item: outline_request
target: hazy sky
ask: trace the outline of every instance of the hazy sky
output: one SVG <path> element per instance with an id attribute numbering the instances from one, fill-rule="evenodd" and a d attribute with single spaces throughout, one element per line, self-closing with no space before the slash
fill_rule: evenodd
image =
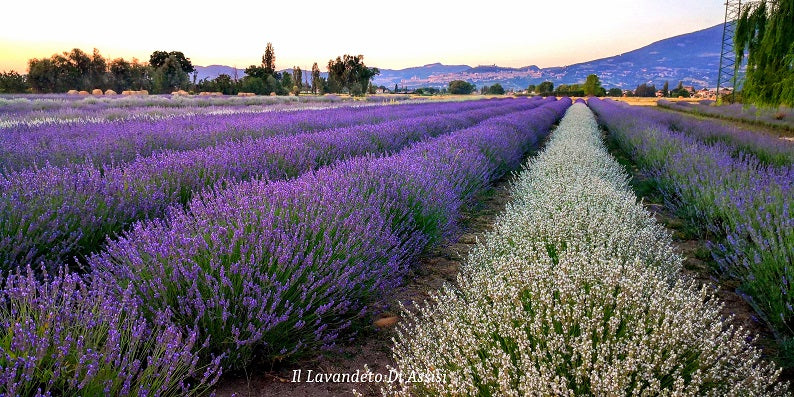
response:
<path id="1" fill-rule="evenodd" d="M 241 67 L 259 63 L 267 41 L 274 43 L 277 68 L 300 66 L 305 69 L 317 61 L 322 68 L 328 59 L 345 53 L 365 55 L 366 65 L 393 69 L 439 62 L 447 64 L 497 64 L 501 66 L 560 66 L 622 53 L 664 38 L 706 28 L 722 22 L 724 15 L 723 0 L 653 0 L 459 1 L 406 0 L 397 2 L 361 1 L 254 1 L 174 2 L 166 0 L 103 1 L 34 0 L 30 1 L 4 1 L 0 8 L 4 15 L 0 30 L 0 71 L 11 70 L 26 72 L 28 59 L 45 57 L 77 47 L 89 52 L 96 47 L 106 58 L 147 59 L 153 50 L 181 51 L 197 65 L 222 64 Z"/>

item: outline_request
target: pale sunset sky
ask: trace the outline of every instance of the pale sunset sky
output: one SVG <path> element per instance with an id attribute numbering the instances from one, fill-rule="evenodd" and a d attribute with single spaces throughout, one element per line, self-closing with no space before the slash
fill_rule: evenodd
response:
<path id="1" fill-rule="evenodd" d="M 541 67 L 560 66 L 623 53 L 661 39 L 710 27 L 724 20 L 723 0 L 651 0 L 459 1 L 408 0 L 396 2 L 362 1 L 256 1 L 174 2 L 165 0 L 109 1 L 34 0 L 26 2 L 9 0 L 0 5 L 4 20 L 0 27 L 0 71 L 15 70 L 26 74 L 28 58 L 46 58 L 54 53 L 80 48 L 89 53 L 96 47 L 107 58 L 139 59 L 145 62 L 153 50 L 181 51 L 197 65 L 221 64 L 243 68 L 260 62 L 267 41 L 274 43 L 277 68 L 297 66 L 307 69 L 315 61 L 323 68 L 328 59 L 344 54 L 364 54 L 366 65 L 394 69 L 433 63 L 478 65 L 489 64 L 517 67 L 535 64 Z"/>

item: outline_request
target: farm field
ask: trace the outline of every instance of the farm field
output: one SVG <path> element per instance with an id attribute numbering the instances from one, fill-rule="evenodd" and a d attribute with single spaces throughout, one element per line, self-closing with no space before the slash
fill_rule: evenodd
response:
<path id="1" fill-rule="evenodd" d="M 420 374 L 428 381 L 379 382 L 349 386 L 370 395 L 441 395 L 583 394 L 786 395 L 788 372 L 794 362 L 789 275 L 793 247 L 794 145 L 747 128 L 595 98 L 526 97 L 444 101 L 309 99 L 249 97 L 178 98 L 164 106 L 162 98 L 103 98 L 100 102 L 50 95 L 21 99 L 2 96 L 0 108 L 0 268 L 3 272 L 0 348 L 0 393 L 11 395 L 268 395 L 268 388 L 292 395 L 334 395 L 343 389 L 301 384 L 290 390 L 289 371 L 343 351 L 351 355 L 339 364 L 346 372 Z M 725 297 L 706 282 L 695 282 L 678 245 L 638 198 L 632 175 L 610 154 L 609 141 L 628 158 L 668 208 L 685 223 L 681 232 L 701 240 L 716 266 L 705 270 L 737 282 L 759 320 L 754 328 L 726 315 Z M 496 216 L 474 215 L 498 182 L 504 192 Z M 756 332 L 770 332 L 774 347 L 758 345 Z M 258 390 L 242 381 L 253 370 Z M 381 366 L 371 368 L 363 358 L 377 357 Z M 352 348 L 367 343 L 369 354 Z"/>
<path id="2" fill-rule="evenodd" d="M 660 100 L 657 106 L 669 109 L 698 115 L 741 122 L 763 126 L 790 132 L 794 132 L 794 110 L 788 107 L 782 106 L 775 108 L 757 108 L 754 106 L 745 106 L 741 104 L 735 104 L 720 106 L 712 106 L 712 101 L 700 101 L 696 103 L 684 102 L 673 102 L 665 100 Z"/>

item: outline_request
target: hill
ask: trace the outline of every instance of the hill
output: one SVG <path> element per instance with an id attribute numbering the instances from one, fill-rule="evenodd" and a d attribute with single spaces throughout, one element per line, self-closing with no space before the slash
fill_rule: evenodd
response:
<path id="1" fill-rule="evenodd" d="M 406 88 L 426 87 L 445 87 L 451 80 L 466 80 L 478 86 L 499 83 L 508 89 L 524 89 L 530 84 L 538 84 L 544 81 L 552 81 L 555 85 L 585 82 L 587 74 L 597 74 L 605 87 L 617 87 L 632 89 L 642 83 L 652 83 L 660 87 L 667 80 L 671 86 L 677 85 L 678 81 L 683 81 L 684 85 L 692 85 L 698 88 L 716 86 L 722 31 L 721 24 L 706 29 L 661 40 L 632 51 L 600 59 L 559 67 L 540 68 L 534 65 L 518 68 L 503 67 L 495 65 L 482 65 L 473 67 L 466 65 L 446 65 L 435 63 L 402 69 L 380 69 L 381 73 L 372 80 L 376 85 L 391 88 L 396 84 Z M 233 75 L 234 68 L 220 65 L 196 66 L 200 78 L 213 78 L 222 73 Z M 238 77 L 244 76 L 244 69 L 238 69 Z"/>

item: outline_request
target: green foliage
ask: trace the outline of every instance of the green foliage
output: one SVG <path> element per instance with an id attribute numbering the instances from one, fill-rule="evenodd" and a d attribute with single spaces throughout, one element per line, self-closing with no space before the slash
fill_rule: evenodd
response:
<path id="1" fill-rule="evenodd" d="M 549 81 L 545 81 L 538 85 L 536 89 L 537 93 L 544 96 L 548 96 L 552 94 L 554 90 L 554 84 Z"/>
<path id="2" fill-rule="evenodd" d="M 474 85 L 462 80 L 454 80 L 449 82 L 448 86 L 448 90 L 450 94 L 459 95 L 466 95 L 470 94 L 474 91 L 476 87 Z"/>
<path id="3" fill-rule="evenodd" d="M 221 92 L 226 95 L 235 95 L 242 90 L 240 90 L 241 85 L 239 81 L 232 80 L 232 77 L 226 74 L 221 74 L 212 80 L 204 79 L 196 84 L 196 90 L 198 91 Z M 243 91 L 247 93 L 252 91 Z"/>
<path id="4" fill-rule="evenodd" d="M 275 62 L 275 55 L 273 47 L 271 42 L 266 43 L 266 49 L 264 54 L 262 58 L 262 65 L 264 73 L 268 75 L 273 75 L 276 69 Z"/>
<path id="5" fill-rule="evenodd" d="M 644 83 L 637 86 L 637 87 L 634 92 L 634 95 L 638 97 L 654 97 L 656 93 L 657 89 L 656 89 L 655 85 L 648 85 Z"/>
<path id="6" fill-rule="evenodd" d="M 618 88 L 614 87 L 616 88 L 610 88 L 607 92 L 607 96 L 614 97 L 620 97 L 624 94 L 623 93 L 622 89 Z"/>
<path id="7" fill-rule="evenodd" d="M 495 83 L 494 85 L 487 87 L 486 93 L 490 95 L 504 95 L 505 91 L 503 87 L 498 83 Z"/>
<path id="8" fill-rule="evenodd" d="M 312 80 L 312 92 L 315 94 L 322 94 L 325 92 L 324 89 L 325 83 L 321 77 L 320 70 L 317 63 L 315 62 L 312 67 L 312 74 L 311 72 Z"/>
<path id="9" fill-rule="evenodd" d="M 665 82 L 662 89 L 663 96 L 667 97 L 668 96 L 670 95 L 669 88 L 669 83 L 670 82 L 666 81 Z"/>
<path id="10" fill-rule="evenodd" d="M 591 74 L 587 76 L 587 77 L 583 87 L 583 91 L 585 96 L 601 96 L 603 88 L 602 89 L 600 80 L 597 75 Z"/>
<path id="11" fill-rule="evenodd" d="M 554 92 L 558 96 L 583 96 L 585 95 L 583 87 L 581 84 L 560 84 Z"/>
<path id="12" fill-rule="evenodd" d="M 292 92 L 293 94 L 298 95 L 303 87 L 303 78 L 302 71 L 300 67 L 294 66 L 292 75 L 294 82 L 293 81 Z"/>
<path id="13" fill-rule="evenodd" d="M 749 51 L 747 62 L 747 71 L 743 88 L 743 97 L 747 102 L 765 105 L 776 106 L 782 104 L 794 107 L 794 22 L 794 0 L 763 1 L 745 7 L 737 23 L 734 40 L 737 59 L 736 68 L 740 67 L 745 51 Z"/>
<path id="14" fill-rule="evenodd" d="M 530 84 L 527 89 L 527 92 L 530 93 L 535 92 L 536 90 L 536 85 L 532 84 Z"/>
<path id="15" fill-rule="evenodd" d="M 337 57 L 336 60 L 329 60 L 327 67 L 329 76 L 328 79 L 328 91 L 335 93 L 346 91 L 355 96 L 362 95 L 368 90 L 370 79 L 381 72 L 376 68 L 367 68 L 363 61 L 364 55 L 353 56 L 346 54 L 341 57 Z"/>
<path id="16" fill-rule="evenodd" d="M 0 93 L 24 93 L 30 91 L 30 86 L 27 80 L 27 76 L 20 74 L 14 71 L 10 71 L 8 72 L 0 73 Z"/>
<path id="17" fill-rule="evenodd" d="M 190 59 L 185 57 L 184 53 L 177 51 L 168 52 L 164 51 L 154 51 L 150 56 L 149 64 L 154 68 L 158 69 L 165 65 L 169 60 L 172 65 L 168 67 L 173 67 L 176 62 L 182 71 L 186 74 L 194 72 L 195 70 Z"/>
<path id="18" fill-rule="evenodd" d="M 169 93 L 175 90 L 183 89 L 187 89 L 190 83 L 188 75 L 185 70 L 186 66 L 182 65 L 179 56 L 171 54 L 161 63 L 159 67 L 155 67 L 152 76 L 152 88 L 153 92 L 158 94 Z M 193 69 L 192 64 L 189 69 Z"/>
<path id="19" fill-rule="evenodd" d="M 430 87 L 422 87 L 414 90 L 415 94 L 419 95 L 428 96 L 436 95 L 440 93 L 440 91 L 438 88 Z"/>

